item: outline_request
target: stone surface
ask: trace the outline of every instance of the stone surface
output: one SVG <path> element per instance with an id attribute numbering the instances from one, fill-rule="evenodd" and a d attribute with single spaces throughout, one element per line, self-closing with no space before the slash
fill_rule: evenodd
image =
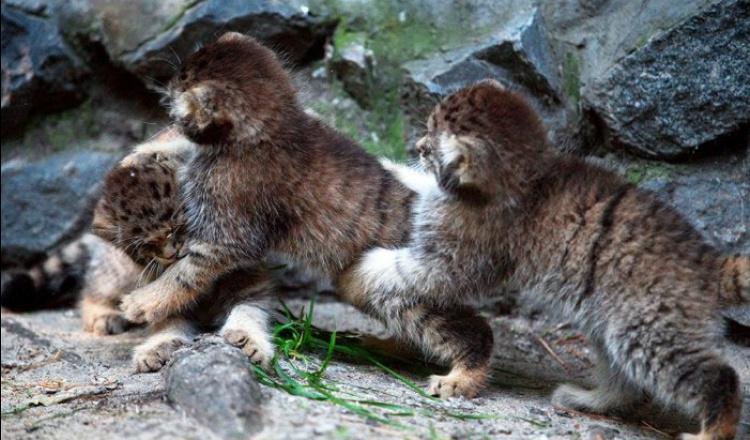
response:
<path id="1" fill-rule="evenodd" d="M 19 132 L 33 114 L 58 110 L 72 106 L 80 102 L 84 96 L 80 83 L 87 70 L 75 54 L 66 44 L 55 22 L 41 16 L 35 16 L 9 5 L 3 4 L 2 13 L 2 136 Z M 46 9 L 40 2 L 38 5 L 26 5 L 40 13 Z"/>
<path id="2" fill-rule="evenodd" d="M 578 73 L 565 70 L 566 79 L 584 84 L 601 77 L 612 65 L 625 56 L 644 45 L 649 38 L 678 24 L 691 16 L 711 2 L 711 0 L 684 0 L 677 2 L 666 0 L 652 0 L 643 2 L 631 1 L 597 0 L 557 0 L 553 2 L 539 2 L 551 40 L 562 61 L 564 54 L 572 56 L 571 61 L 580 69 Z"/>
<path id="3" fill-rule="evenodd" d="M 750 152 L 745 149 L 728 154 L 704 159 L 688 164 L 670 164 L 615 155 L 608 157 L 607 162 L 612 164 L 633 183 L 637 183 L 643 188 L 653 191 L 683 214 L 710 243 L 727 252 L 750 254 Z"/>
<path id="4" fill-rule="evenodd" d="M 328 67 L 342 84 L 343 88 L 364 108 L 369 108 L 371 104 L 372 83 L 373 53 L 366 45 L 366 37 L 364 33 L 349 34 L 349 39 L 333 49 L 333 53 L 328 62 Z"/>
<path id="5" fill-rule="evenodd" d="M 248 367 L 248 358 L 240 349 L 230 346 L 219 337 L 205 337 L 190 347 L 181 349 L 175 352 L 165 371 L 166 393 L 167 399 L 178 408 L 197 420 L 222 438 L 245 438 L 261 430 L 262 395 L 255 377 Z"/>
<path id="6" fill-rule="evenodd" d="M 586 384 L 591 373 L 589 350 L 579 334 L 554 322 L 535 321 L 513 316 L 491 318 L 496 340 L 492 383 L 474 400 L 432 401 L 421 397 L 402 383 L 372 366 L 352 362 L 335 355 L 325 373 L 325 378 L 334 382 L 337 388 L 362 399 L 412 408 L 416 414 L 396 418 L 405 428 L 394 427 L 363 418 L 328 402 L 312 400 L 265 386 L 260 387 L 263 403 L 262 423 L 265 428 L 253 438 L 259 439 L 426 438 L 500 438 L 517 439 L 540 438 L 558 439 L 587 438 L 591 432 L 605 432 L 611 439 L 636 440 L 656 438 L 660 435 L 640 421 L 645 420 L 658 429 L 673 433 L 676 427 L 663 419 L 664 411 L 653 410 L 654 415 L 626 421 L 561 411 L 549 403 L 549 392 L 561 379 Z M 129 356 L 133 346 L 143 340 L 146 332 L 137 330 L 114 336 L 96 337 L 82 332 L 79 313 L 67 311 L 39 312 L 21 315 L 2 311 L 2 437 L 23 440 L 94 440 L 102 438 L 137 440 L 160 439 L 226 439 L 170 405 L 164 398 L 167 392 L 162 374 L 133 374 Z M 384 334 L 383 327 L 342 303 L 319 301 L 315 307 L 315 325 L 328 329 Z M 729 347 L 730 361 L 742 377 L 746 406 L 750 397 L 750 364 L 739 349 Z M 428 381 L 425 374 L 440 373 L 433 366 L 417 374 L 406 365 L 388 364 L 421 387 Z M 297 313 L 308 301 L 290 299 L 286 302 Z M 446 412 L 469 414 L 479 418 L 463 419 L 445 416 Z M 545 340 L 563 363 L 556 361 L 539 341 Z M 315 363 L 324 353 L 305 353 Z M 193 394 L 207 394 L 196 382 Z"/>
<path id="7" fill-rule="evenodd" d="M 601 77 L 594 80 L 583 91 L 584 105 L 596 114 L 606 128 L 605 135 L 609 143 L 647 157 L 666 159 L 680 158 L 701 151 L 714 152 L 731 143 L 747 143 L 750 123 L 750 7 L 745 0 L 722 0 L 708 7 L 665 33 L 655 36 L 636 51 L 622 59 Z"/>
<path id="8" fill-rule="evenodd" d="M 291 62 L 303 62 L 314 58 L 313 50 L 319 49 L 321 58 L 324 39 L 332 33 L 336 21 L 310 15 L 303 11 L 301 2 L 278 2 L 269 0 L 249 2 L 241 0 L 205 0 L 196 2 L 189 2 L 189 6 L 175 14 L 173 9 L 167 11 L 171 14 L 166 26 L 137 45 L 128 42 L 126 37 L 117 35 L 116 30 L 108 29 L 109 40 L 118 42 L 112 49 L 115 59 L 127 69 L 139 76 L 160 79 L 169 78 L 175 70 L 171 64 L 178 64 L 180 59 L 188 55 L 200 44 L 208 42 L 228 31 L 238 31 L 255 37 L 277 50 Z M 130 33 L 138 30 L 129 25 L 119 31 Z"/>
<path id="9" fill-rule="evenodd" d="M 522 92 L 535 102 L 553 131 L 565 127 L 567 119 L 560 105 L 561 95 L 561 80 L 558 74 L 556 61 L 549 45 L 541 15 L 538 9 L 532 9 L 518 15 L 499 30 L 475 43 L 447 51 L 428 59 L 409 62 L 404 65 L 404 76 L 401 88 L 400 98 L 410 127 L 422 127 L 430 111 L 439 99 L 455 90 L 485 78 L 493 78 L 507 86 Z M 406 136 L 413 140 L 413 133 Z"/>
<path id="10" fill-rule="evenodd" d="M 86 226 L 104 174 L 114 163 L 118 156 L 113 154 L 86 152 L 73 152 L 54 155 L 42 161 L 30 162 L 16 160 L 5 163 L 2 167 L 2 265 L 19 264 L 32 259 L 77 234 Z"/>

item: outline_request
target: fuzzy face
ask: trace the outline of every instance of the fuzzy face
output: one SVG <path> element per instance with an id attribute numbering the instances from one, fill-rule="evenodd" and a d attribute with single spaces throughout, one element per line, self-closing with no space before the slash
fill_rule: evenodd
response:
<path id="1" fill-rule="evenodd" d="M 184 239 L 184 209 L 176 182 L 175 170 L 166 163 L 156 160 L 149 160 L 115 168 L 106 178 L 102 197 L 95 210 L 93 225 L 93 232 L 121 249 L 138 264 L 147 268 L 162 269 L 172 264 L 179 258 Z"/>
<path id="2" fill-rule="evenodd" d="M 201 48 L 187 59 L 181 69 L 168 85 L 168 94 L 170 101 L 170 114 L 185 135 L 199 144 L 217 146 L 241 143 L 256 143 L 271 137 L 282 122 L 278 116 L 285 107 L 296 106 L 295 91 L 288 76 L 273 52 L 250 37 L 232 31 L 224 35 L 215 42 Z"/>
<path id="3" fill-rule="evenodd" d="M 429 117 L 427 125 L 427 134 L 417 142 L 416 147 L 424 167 L 435 175 L 440 188 L 449 193 L 479 199 L 491 199 L 499 196 L 514 199 L 521 188 L 523 181 L 514 177 L 526 175 L 536 161 L 548 148 L 546 130 L 533 108 L 520 96 L 505 89 L 496 81 L 486 80 L 448 96 L 437 105 Z"/>

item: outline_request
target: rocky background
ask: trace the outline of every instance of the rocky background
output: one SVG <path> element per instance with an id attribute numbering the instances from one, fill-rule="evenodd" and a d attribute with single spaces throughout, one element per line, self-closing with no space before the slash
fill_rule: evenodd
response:
<path id="1" fill-rule="evenodd" d="M 155 89 L 168 80 L 176 65 L 198 45 L 232 29 L 252 35 L 278 49 L 294 70 L 306 107 L 377 154 L 409 161 L 411 145 L 432 105 L 444 94 L 488 76 L 527 95 L 543 115 L 559 148 L 617 169 L 631 181 L 657 193 L 683 213 L 707 239 L 728 252 L 750 253 L 750 3 L 746 0 L 621 1 L 613 0 L 453 0 L 294 0 L 290 1 L 200 0 L 133 1 L 105 0 L 2 0 L 2 269 L 27 265 L 86 229 L 102 175 L 131 147 L 162 128 L 167 120 Z M 191 396 L 178 388 L 201 377 L 199 369 L 171 372 L 166 379 L 188 375 L 188 379 L 166 381 L 159 375 L 131 375 L 127 352 L 143 335 L 139 332 L 99 339 L 82 333 L 76 311 L 54 311 L 25 315 L 2 314 L 2 433 L 10 438 L 100 438 L 103 432 L 118 438 L 223 438 L 238 425 L 265 438 L 459 437 L 550 438 L 657 438 L 675 427 L 664 421 L 622 421 L 574 415 L 551 407 L 545 395 L 557 380 L 586 377 L 590 362 L 584 342 L 559 323 L 548 323 L 508 295 L 483 306 L 498 334 L 496 385 L 476 401 L 452 403 L 465 409 L 509 415 L 496 421 L 413 418 L 414 432 L 393 431 L 335 407 L 256 385 L 253 378 L 230 368 L 237 354 L 209 340 L 198 354 L 223 359 L 232 372 L 220 375 L 238 383 L 245 400 L 218 415 L 234 414 L 231 420 L 201 417 L 165 396 Z M 322 298 L 316 325 L 382 333 L 382 329 L 346 307 Z M 406 396 L 410 393 L 369 367 L 343 363 L 328 371 L 341 381 L 370 383 L 374 389 Z M 750 354 L 735 347 L 729 351 L 750 390 Z M 733 310 L 733 317 L 750 325 L 750 310 Z M 236 387 L 201 382 L 202 388 L 222 390 Z M 221 402 L 198 403 L 199 407 L 223 408 Z"/>

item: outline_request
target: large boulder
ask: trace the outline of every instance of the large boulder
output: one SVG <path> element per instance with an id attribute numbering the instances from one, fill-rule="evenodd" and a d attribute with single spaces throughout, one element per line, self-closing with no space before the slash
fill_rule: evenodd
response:
<path id="1" fill-rule="evenodd" d="M 24 264 L 76 235 L 88 225 L 92 207 L 99 193 L 103 176 L 117 160 L 117 156 L 105 153 L 89 152 L 73 152 L 54 155 L 42 161 L 29 163 L 18 160 L 8 162 L 2 165 L 1 206 L 2 217 L 1 242 L 1 260 L 3 266 Z"/>
<path id="2" fill-rule="evenodd" d="M 664 159 L 677 159 L 699 152 L 713 152 L 727 145 L 740 142 L 746 143 L 750 123 L 750 7 L 746 0 L 722 0 L 711 5 L 669 30 L 650 39 L 641 47 L 622 59 L 598 78 L 592 80 L 583 90 L 584 105 L 604 127 L 606 141 L 616 148 L 623 148 L 646 157 Z"/>
<path id="3" fill-rule="evenodd" d="M 555 129 L 565 124 L 565 117 L 561 113 L 561 84 L 556 61 L 546 36 L 545 27 L 538 9 L 534 8 L 519 14 L 496 31 L 472 44 L 466 45 L 441 53 L 429 59 L 411 61 L 404 64 L 404 78 L 402 82 L 400 98 L 410 127 L 422 126 L 431 109 L 444 96 L 460 88 L 482 79 L 492 78 L 509 87 L 521 91 L 535 103 L 549 124 Z M 413 139 L 412 133 L 408 133 L 406 137 Z"/>
<path id="4" fill-rule="evenodd" d="M 2 55 L 1 59 L 2 73 L 2 135 L 5 136 L 19 131 L 33 113 L 54 111 L 73 106 L 81 101 L 85 94 L 81 87 L 81 79 L 86 75 L 86 69 L 71 49 L 67 46 L 55 22 L 42 16 L 34 15 L 21 8 L 3 4 L 2 11 Z M 33 13 L 40 13 L 47 8 L 41 2 L 31 2 L 30 8 Z"/>
<path id="5" fill-rule="evenodd" d="M 262 410 L 261 405 L 263 398 L 260 387 L 251 371 L 248 358 L 242 351 L 225 343 L 220 337 L 204 337 L 195 345 L 176 351 L 165 369 L 166 396 L 171 403 L 210 429 L 222 438 L 248 438 L 262 429 Z"/>
<path id="6" fill-rule="evenodd" d="M 325 39 L 332 34 L 337 21 L 312 15 L 302 1 L 281 2 L 270 0 L 247 1 L 243 0 L 172 0 L 161 2 L 142 0 L 127 2 L 108 0 L 85 0 L 60 6 L 61 20 L 70 31 L 78 34 L 79 39 L 100 40 L 111 60 L 143 79 L 162 81 L 173 74 L 177 64 L 200 45 L 211 41 L 227 31 L 238 31 L 255 37 L 279 51 L 289 62 L 298 63 L 322 56 L 322 49 Z"/>

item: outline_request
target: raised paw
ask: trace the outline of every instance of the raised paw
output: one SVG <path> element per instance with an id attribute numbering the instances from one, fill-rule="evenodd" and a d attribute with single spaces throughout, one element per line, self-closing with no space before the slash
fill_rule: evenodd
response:
<path id="1" fill-rule="evenodd" d="M 447 398 L 462 396 L 466 398 L 472 398 L 476 396 L 482 387 L 483 380 L 479 380 L 471 374 L 464 372 L 452 372 L 445 376 L 435 375 L 430 376 L 430 380 L 427 393 L 444 399 Z"/>
<path id="2" fill-rule="evenodd" d="M 84 324 L 85 330 L 99 336 L 120 334 L 127 330 L 130 324 L 120 312 L 116 311 L 113 311 L 99 315 L 91 317 Z"/>
<path id="3" fill-rule="evenodd" d="M 267 370 L 274 355 L 274 348 L 267 334 L 257 335 L 251 335 L 251 333 L 243 329 L 224 329 L 221 336 L 231 345 L 241 348 L 243 352 L 247 355 L 252 362 L 259 364 L 263 368 Z"/>
<path id="4" fill-rule="evenodd" d="M 149 340 L 135 348 L 133 360 L 135 366 L 136 372 L 140 373 L 153 372 L 159 371 L 169 360 L 173 352 L 188 342 L 184 339 L 179 337 L 164 337 L 157 340 Z"/>

